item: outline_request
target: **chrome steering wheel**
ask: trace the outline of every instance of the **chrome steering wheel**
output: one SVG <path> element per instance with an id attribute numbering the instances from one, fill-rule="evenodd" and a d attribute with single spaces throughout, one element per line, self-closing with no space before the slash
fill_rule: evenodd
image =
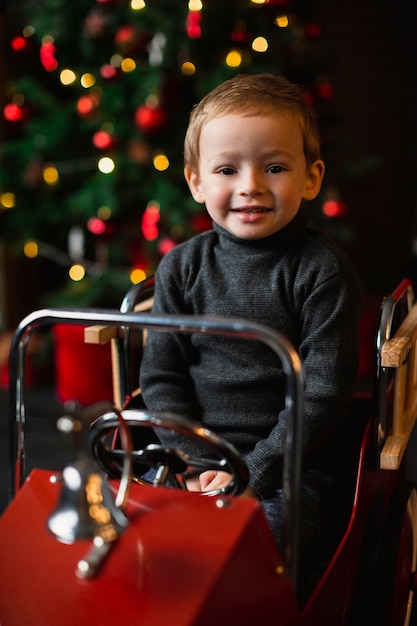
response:
<path id="1" fill-rule="evenodd" d="M 138 447 L 134 445 L 131 454 L 131 480 L 146 485 L 171 487 L 187 490 L 186 480 L 208 470 L 226 471 L 232 475 L 230 483 L 223 488 L 201 493 L 210 496 L 222 494 L 239 495 L 246 489 L 249 477 L 247 466 L 239 452 L 228 442 L 203 426 L 172 413 L 132 409 L 126 409 L 119 412 L 108 412 L 91 423 L 88 438 L 88 444 L 94 457 L 102 469 L 112 478 L 121 479 L 127 452 L 119 440 L 120 414 L 131 433 L 131 437 L 134 442 L 137 434 L 141 436 L 141 428 L 146 441 Z M 155 428 L 171 431 L 204 444 L 207 448 L 208 455 L 203 457 L 192 456 L 175 447 L 167 446 L 158 442 L 147 442 L 146 433 Z M 143 476 L 151 467 L 154 471 L 155 477 L 147 480 Z"/>

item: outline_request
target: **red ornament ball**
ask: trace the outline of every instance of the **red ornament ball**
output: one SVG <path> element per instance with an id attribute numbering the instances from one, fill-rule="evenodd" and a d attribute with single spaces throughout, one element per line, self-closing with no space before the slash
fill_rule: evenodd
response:
<path id="1" fill-rule="evenodd" d="M 122 26 L 116 31 L 114 39 L 118 51 L 123 55 L 147 54 L 147 50 L 150 39 L 150 35 L 146 32 L 142 32 L 134 24 L 127 24 Z"/>
<path id="2" fill-rule="evenodd" d="M 136 126 L 145 133 L 154 134 L 162 131 L 166 127 L 167 121 L 166 115 L 163 109 L 159 107 L 151 107 L 145 104 L 138 107 L 135 112 L 134 118 Z"/>
<path id="3" fill-rule="evenodd" d="M 103 79 L 106 80 L 110 81 L 118 76 L 118 72 L 117 68 L 116 68 L 110 64 L 104 64 L 100 69 L 100 74 Z"/>
<path id="4" fill-rule="evenodd" d="M 168 238 L 164 238 L 166 239 L 161 240 L 158 245 L 158 250 L 160 254 L 164 255 L 168 253 L 171 249 L 175 247 L 176 243 L 172 240 Z"/>
<path id="5" fill-rule="evenodd" d="M 3 114 L 5 119 L 10 122 L 23 122 L 27 121 L 30 116 L 29 114 L 29 110 L 26 106 L 22 105 L 18 105 L 13 102 L 6 104 L 3 110 Z"/>
<path id="6" fill-rule="evenodd" d="M 136 27 L 132 24 L 128 24 L 121 27 L 116 31 L 115 36 L 115 43 L 118 45 L 130 45 L 134 41 L 136 37 L 137 31 Z"/>
<path id="7" fill-rule="evenodd" d="M 107 150 L 113 147 L 115 143 L 115 141 L 111 134 L 103 130 L 98 130 L 93 136 L 92 142 L 95 147 L 101 150 Z"/>

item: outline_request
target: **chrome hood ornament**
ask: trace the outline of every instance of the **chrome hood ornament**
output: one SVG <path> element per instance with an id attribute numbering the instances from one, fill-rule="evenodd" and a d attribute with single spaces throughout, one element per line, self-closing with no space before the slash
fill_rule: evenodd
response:
<path id="1" fill-rule="evenodd" d="M 110 410 L 114 412 L 114 407 L 108 403 L 100 403 L 84 409 L 75 408 L 72 413 L 60 418 L 57 425 L 60 431 L 72 433 L 76 448 L 76 461 L 65 467 L 61 476 L 55 478 L 55 482 L 63 483 L 56 508 L 47 520 L 48 529 L 62 543 L 71 544 L 78 540 L 91 539 L 94 543 L 88 555 L 78 563 L 77 576 L 90 578 L 96 575 L 101 564 L 113 544 L 128 525 L 128 520 L 123 510 L 128 498 L 131 474 L 131 461 L 132 447 L 129 429 L 120 412 L 116 411 L 120 427 L 119 431 L 122 445 L 126 451 L 124 470 L 118 493 L 114 498 L 105 476 L 94 461 L 89 458 L 86 443 L 86 436 L 90 423 Z"/>

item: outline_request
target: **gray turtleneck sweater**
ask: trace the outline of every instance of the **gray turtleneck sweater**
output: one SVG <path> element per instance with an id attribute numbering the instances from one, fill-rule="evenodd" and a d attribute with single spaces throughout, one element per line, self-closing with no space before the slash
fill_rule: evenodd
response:
<path id="1" fill-rule="evenodd" d="M 322 235 L 307 227 L 305 214 L 301 210 L 290 224 L 276 234 L 261 240 L 241 240 L 215 224 L 214 228 L 180 244 L 163 257 L 157 270 L 154 311 L 175 314 L 210 315 L 245 318 L 270 326 L 287 336 L 299 353 L 303 363 L 305 380 L 304 465 L 309 489 L 318 492 L 334 478 L 333 462 L 327 461 L 327 450 L 333 449 L 332 460 L 338 455 L 334 448 L 344 444 L 332 438 L 346 412 L 354 391 L 357 369 L 361 291 L 356 274 L 349 261 L 336 245 Z M 280 485 L 286 426 L 286 410 L 284 406 L 284 381 L 279 359 L 270 348 L 255 341 L 196 334 L 148 332 L 139 382 L 147 409 L 172 412 L 200 422 L 227 439 L 245 456 L 250 472 L 250 486 L 262 498 L 269 498 Z M 177 436 L 169 436 L 169 442 L 193 454 L 201 454 L 196 443 L 179 444 Z"/>

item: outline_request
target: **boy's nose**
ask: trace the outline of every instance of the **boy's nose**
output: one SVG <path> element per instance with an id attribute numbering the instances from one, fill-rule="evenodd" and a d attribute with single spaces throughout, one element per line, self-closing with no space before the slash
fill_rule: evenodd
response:
<path id="1" fill-rule="evenodd" d="M 239 191 L 241 195 L 250 196 L 255 196 L 264 193 L 265 189 L 263 182 L 260 176 L 257 172 L 251 170 L 242 175 L 240 182 Z"/>

